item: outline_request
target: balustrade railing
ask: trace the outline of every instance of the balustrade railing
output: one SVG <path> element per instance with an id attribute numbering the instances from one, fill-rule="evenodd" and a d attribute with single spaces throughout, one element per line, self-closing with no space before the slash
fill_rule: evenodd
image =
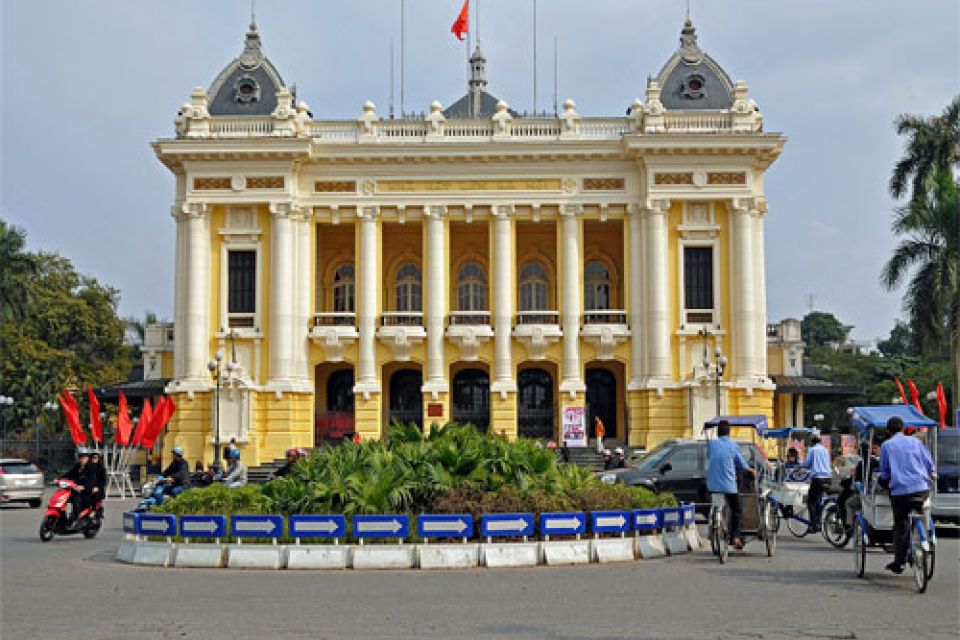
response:
<path id="1" fill-rule="evenodd" d="M 217 117 L 210 120 L 210 130 L 213 135 L 217 137 L 227 138 L 232 137 L 246 137 L 272 135 L 273 129 L 273 122 L 271 119 L 257 118 L 229 118 Z"/>
<path id="2" fill-rule="evenodd" d="M 545 324 L 554 325 L 559 324 L 559 313 L 556 311 L 538 310 L 536 311 L 522 311 L 517 313 L 516 320 L 517 325 L 532 325 Z"/>
<path id="3" fill-rule="evenodd" d="M 381 325 L 385 327 L 396 326 L 423 326 L 423 312 L 384 312 L 381 316 Z"/>
<path id="4" fill-rule="evenodd" d="M 611 324 L 617 324 L 622 325 L 627 323 L 627 315 L 625 310 L 590 310 L 584 312 L 583 321 L 584 325 Z"/>
<path id="5" fill-rule="evenodd" d="M 449 326 L 467 326 L 490 325 L 490 312 L 486 311 L 452 311 L 449 316 Z"/>
<path id="6" fill-rule="evenodd" d="M 313 327 L 340 326 L 355 326 L 356 320 L 356 314 L 353 312 L 324 312 L 314 314 L 313 321 Z"/>

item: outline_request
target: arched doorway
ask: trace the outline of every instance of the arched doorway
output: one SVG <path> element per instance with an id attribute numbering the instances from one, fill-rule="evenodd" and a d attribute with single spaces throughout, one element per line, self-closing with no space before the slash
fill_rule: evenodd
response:
<path id="1" fill-rule="evenodd" d="M 352 369 L 340 369 L 330 373 L 326 381 L 325 390 L 325 397 L 322 403 L 318 402 L 316 407 L 315 424 L 315 446 L 321 446 L 324 441 L 332 440 L 336 441 L 352 435 L 355 429 L 353 388 L 354 384 L 354 374 Z M 322 375 L 319 367 L 318 376 Z"/>
<path id="2" fill-rule="evenodd" d="M 390 381 L 390 398 L 389 402 L 390 410 L 389 418 L 391 423 L 398 422 L 405 425 L 412 423 L 422 427 L 423 421 L 422 413 L 423 407 L 421 392 L 422 382 L 422 374 L 419 370 L 409 369 L 402 369 L 392 375 Z"/>
<path id="3" fill-rule="evenodd" d="M 488 375 L 480 369 L 465 369 L 455 375 L 453 382 L 452 401 L 453 399 L 452 416 L 454 422 L 473 425 L 481 432 L 486 432 L 489 427 L 490 414 L 489 401 L 490 392 Z"/>
<path id="4" fill-rule="evenodd" d="M 550 438 L 554 437 L 553 379 L 549 373 L 542 369 L 524 369 L 518 373 L 518 432 L 521 437 L 538 438 Z"/>
<path id="5" fill-rule="evenodd" d="M 586 373 L 586 397 L 588 420 L 588 437 L 595 438 L 594 419 L 598 415 L 605 426 L 605 437 L 616 438 L 618 433 L 617 424 L 617 380 L 615 375 L 607 369 L 595 368 L 587 368 Z"/>

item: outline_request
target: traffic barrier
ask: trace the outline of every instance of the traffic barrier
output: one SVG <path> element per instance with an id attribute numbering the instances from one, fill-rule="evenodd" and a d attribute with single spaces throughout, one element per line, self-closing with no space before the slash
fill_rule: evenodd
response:
<path id="1" fill-rule="evenodd" d="M 672 555 L 676 555 L 687 553 L 689 549 L 688 544 L 683 528 L 682 511 L 680 507 L 662 508 L 662 526 L 663 530 L 662 537 L 667 550 Z"/>
<path id="2" fill-rule="evenodd" d="M 288 545 L 284 548 L 285 556 L 284 566 L 288 569 L 345 569 L 349 567 L 349 555 L 350 547 L 345 545 Z"/>
<path id="3" fill-rule="evenodd" d="M 702 548 L 702 543 L 696 523 L 696 514 L 695 505 L 691 504 L 682 505 L 682 519 L 685 537 L 690 550 L 695 551 Z"/>
<path id="4" fill-rule="evenodd" d="M 421 569 L 453 569 L 474 568 L 479 566 L 480 552 L 480 545 L 476 543 L 462 543 L 458 544 L 448 543 L 437 544 L 431 543 L 418 546 L 419 555 L 418 564 Z"/>
<path id="5" fill-rule="evenodd" d="M 153 542 L 139 541 L 134 551 L 131 559 L 131 563 L 141 565 L 166 567 L 172 565 L 172 557 L 176 551 L 176 545 L 160 542 Z"/>
<path id="6" fill-rule="evenodd" d="M 489 542 L 481 546 L 481 561 L 484 566 L 491 568 L 538 566 L 540 557 L 539 543 L 535 542 L 512 543 L 496 542 Z"/>
<path id="7" fill-rule="evenodd" d="M 523 537 L 525 542 L 533 535 L 534 527 L 533 515 L 529 513 L 505 513 L 501 514 L 482 514 L 481 519 L 481 533 L 490 543 L 494 537 Z"/>
<path id="8" fill-rule="evenodd" d="M 289 537 L 294 538 L 299 543 L 300 538 L 334 539 L 337 544 L 346 532 L 346 517 L 341 515 L 292 515 L 288 517 L 289 529 Z"/>
<path id="9" fill-rule="evenodd" d="M 378 544 L 376 545 L 357 545 L 352 548 L 352 566 L 356 569 L 410 569 L 416 567 L 417 551 L 415 544 Z"/>
<path id="10" fill-rule="evenodd" d="M 588 564 L 590 560 L 591 540 L 576 540 L 574 541 L 545 541 L 540 544 L 543 564 L 554 566 L 555 565 Z"/>
<path id="11" fill-rule="evenodd" d="M 202 568 L 219 568 L 224 566 L 224 547 L 218 543 L 214 544 L 208 543 L 197 543 L 195 544 L 181 544 L 175 545 L 173 556 L 173 565 L 179 567 Z"/>
<path id="12" fill-rule="evenodd" d="M 631 514 L 633 528 L 635 532 L 636 553 L 640 558 L 648 559 L 666 556 L 666 550 L 660 530 L 662 525 L 662 514 L 660 509 L 647 509 L 643 510 L 634 510 Z"/>
<path id="13" fill-rule="evenodd" d="M 417 534 L 425 540 L 440 538 L 461 538 L 464 542 L 473 535 L 474 527 L 474 517 L 469 514 L 455 514 L 427 515 L 417 516 Z"/>

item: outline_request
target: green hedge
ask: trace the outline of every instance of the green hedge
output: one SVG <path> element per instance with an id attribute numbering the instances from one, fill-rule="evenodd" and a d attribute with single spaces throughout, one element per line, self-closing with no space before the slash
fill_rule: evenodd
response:
<path id="1" fill-rule="evenodd" d="M 602 484 L 592 473 L 575 465 L 559 463 L 553 451 L 544 448 L 538 441 L 522 438 L 512 443 L 501 437 L 478 433 L 472 426 L 450 424 L 425 436 L 415 425 L 393 425 L 385 439 L 327 448 L 298 463 L 291 474 L 263 485 L 232 489 L 219 486 L 191 489 L 154 510 L 177 514 L 300 514 L 461 513 L 530 512 L 648 508 L 676 505 L 672 494 L 654 494 L 644 488 Z"/>

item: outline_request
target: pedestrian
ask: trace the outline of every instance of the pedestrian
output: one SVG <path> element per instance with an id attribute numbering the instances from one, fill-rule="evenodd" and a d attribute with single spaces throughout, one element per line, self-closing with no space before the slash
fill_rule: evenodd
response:
<path id="1" fill-rule="evenodd" d="M 602 454 L 604 452 L 603 441 L 605 434 L 605 428 L 600 416 L 595 416 L 595 424 L 594 422 L 595 430 L 596 444 L 597 452 Z"/>
<path id="2" fill-rule="evenodd" d="M 821 499 L 832 476 L 829 453 L 822 444 L 819 435 L 814 435 L 811 440 L 811 446 L 807 452 L 807 456 L 801 465 L 801 469 L 808 470 L 810 475 L 810 485 L 807 497 L 807 504 L 810 523 L 809 527 L 811 532 L 820 532 Z"/>
<path id="3" fill-rule="evenodd" d="M 906 560 L 909 535 L 909 518 L 911 511 L 922 510 L 924 502 L 929 496 L 930 481 L 937 479 L 932 459 L 926 447 L 916 438 L 903 435 L 904 422 L 899 418 L 893 417 L 888 420 L 887 427 L 889 437 L 880 448 L 880 484 L 889 489 L 894 521 L 893 526 L 894 558 L 885 568 L 897 574 L 902 573 Z"/>
<path id="4" fill-rule="evenodd" d="M 570 463 L 570 451 L 568 445 L 567 440 L 563 440 L 562 445 L 560 448 L 560 454 L 561 460 L 565 463 Z"/>
<path id="5" fill-rule="evenodd" d="M 747 465 L 738 445 L 729 438 L 731 424 L 726 420 L 720 420 L 717 429 L 718 437 L 707 441 L 707 487 L 709 492 L 723 494 L 730 513 L 728 523 L 730 543 L 738 550 L 744 547 L 740 530 L 742 523 L 742 511 L 737 488 L 737 474 L 745 470 L 756 475 L 756 471 Z"/>

